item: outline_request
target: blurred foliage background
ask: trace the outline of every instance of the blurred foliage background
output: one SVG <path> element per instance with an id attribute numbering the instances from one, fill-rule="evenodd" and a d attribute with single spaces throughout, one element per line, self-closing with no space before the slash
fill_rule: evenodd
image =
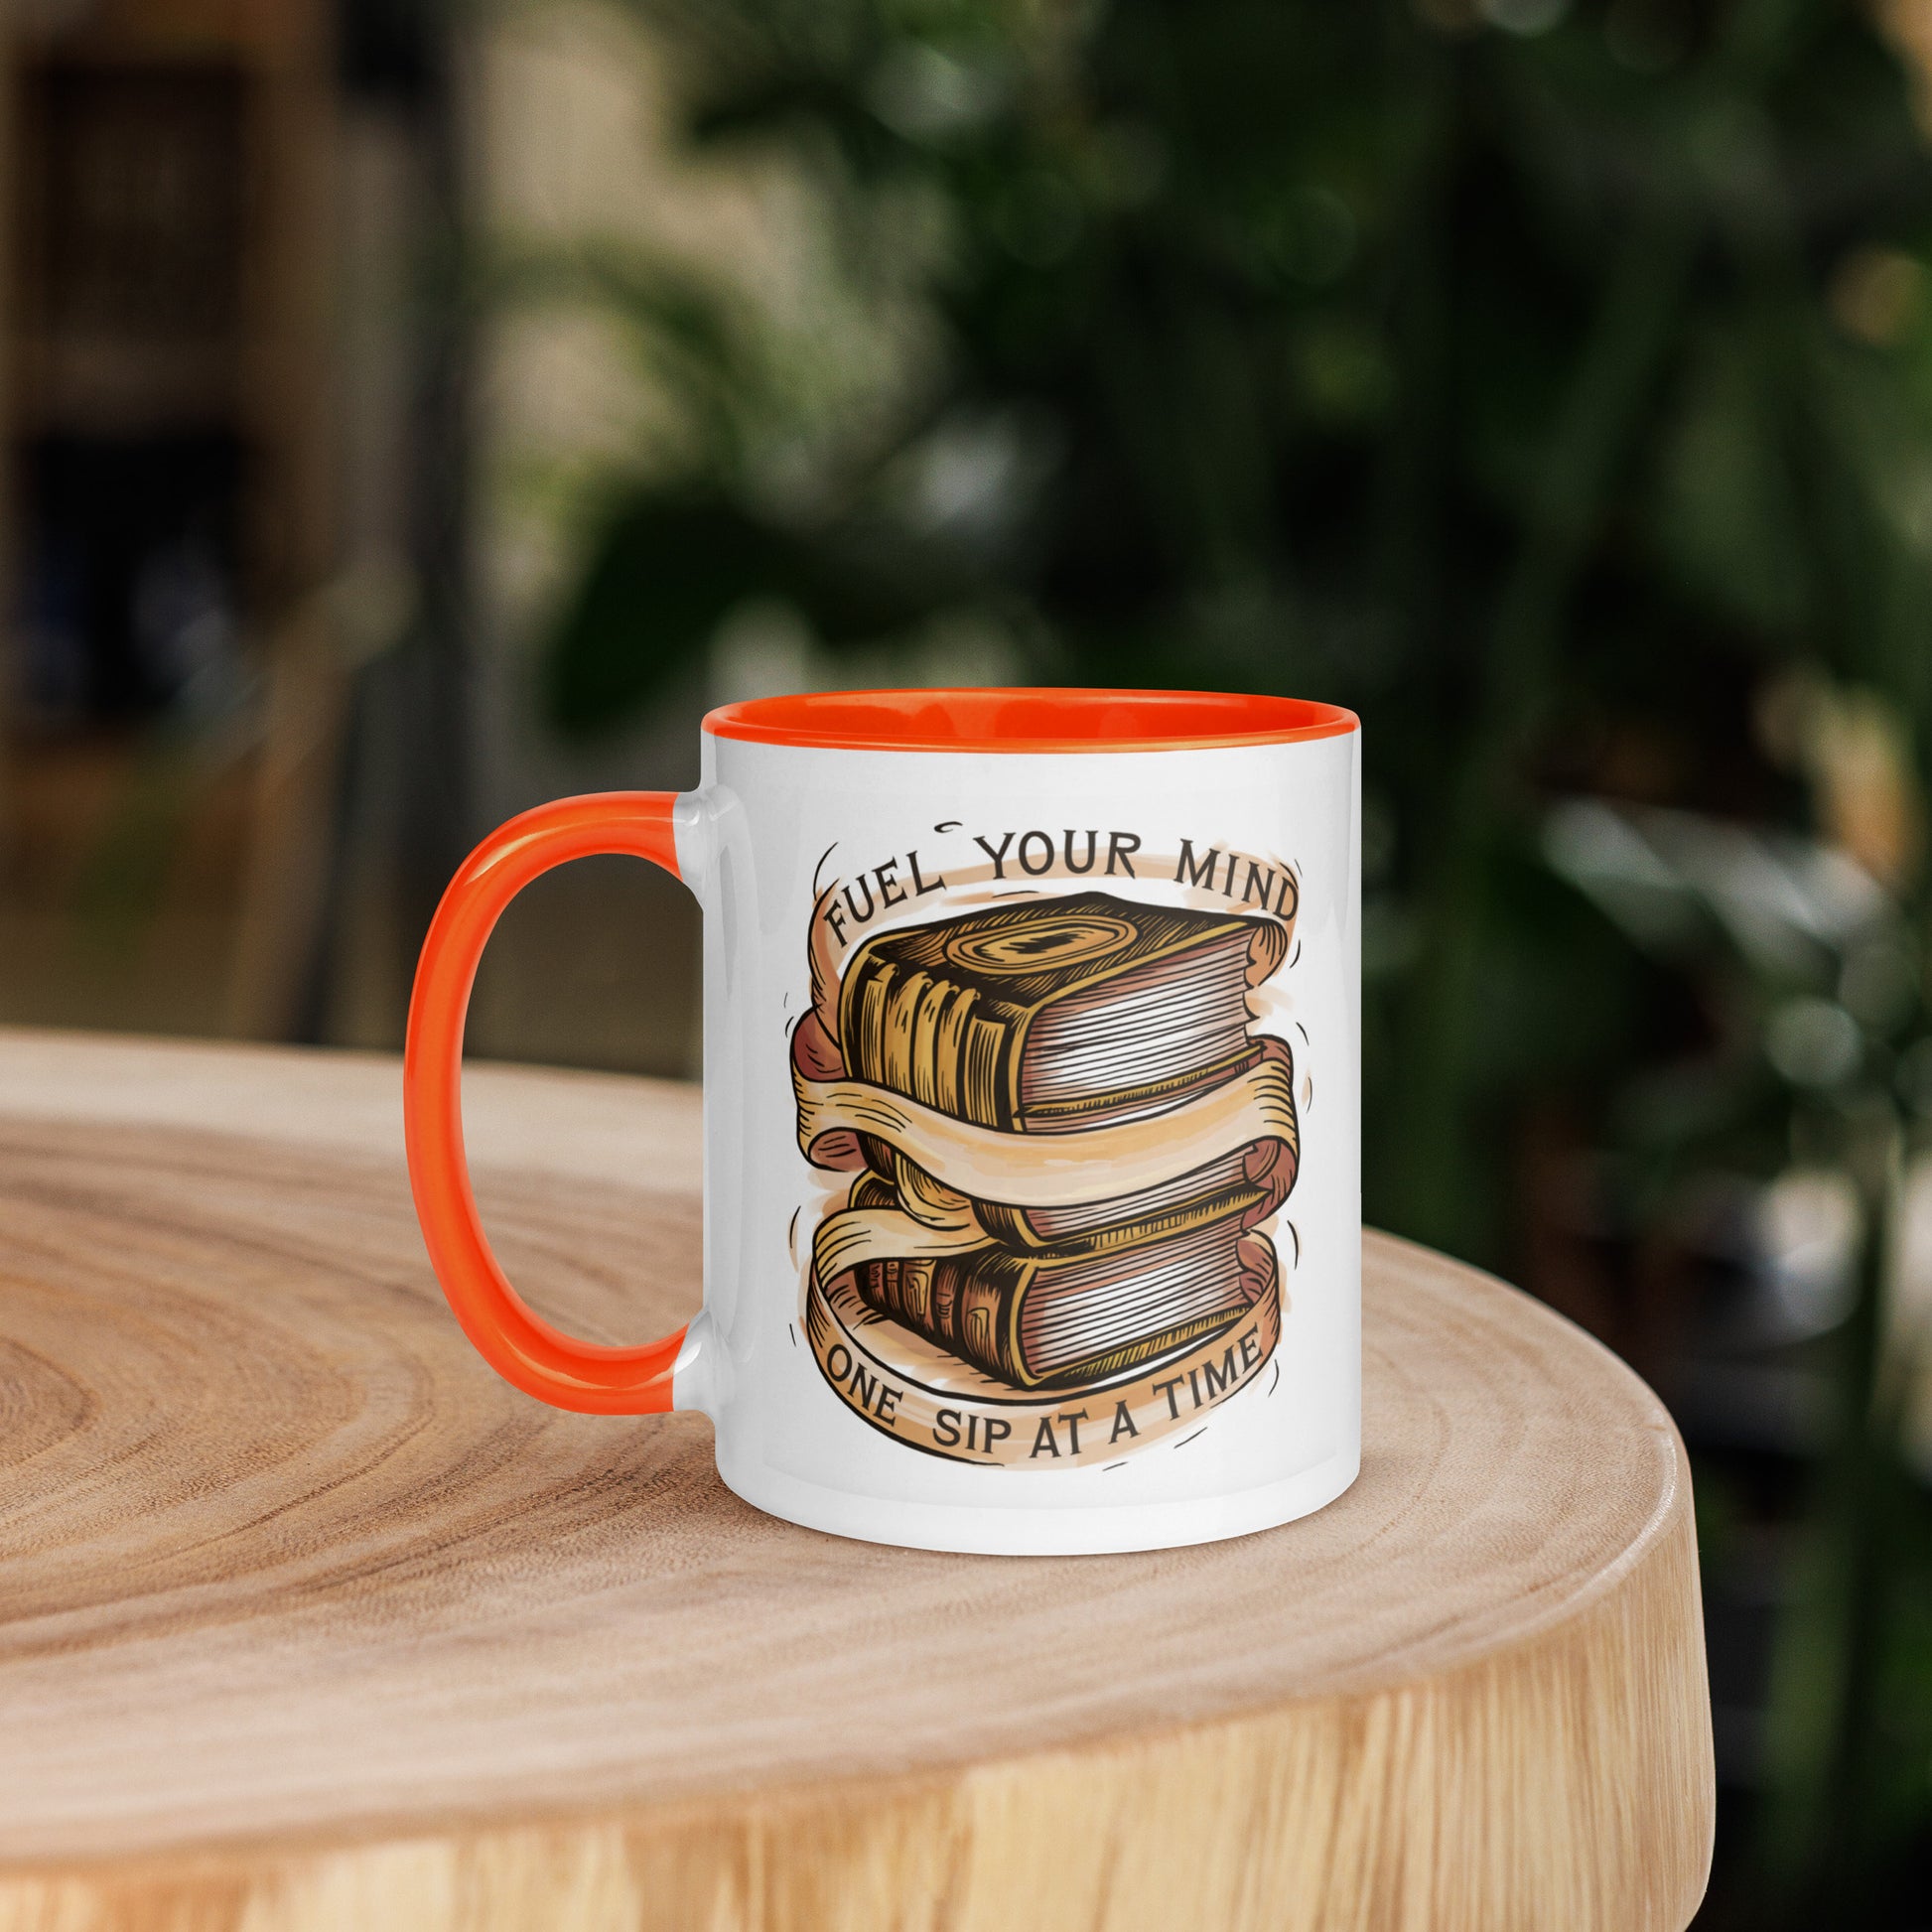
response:
<path id="1" fill-rule="evenodd" d="M 1868 24 L 1838 9 L 1635 7 L 1589 18 L 1526 0 L 1497 17 L 1247 4 L 1058 8 L 652 8 L 688 64 L 693 142 L 782 145 L 808 176 L 855 284 L 926 337 L 887 388 L 816 422 L 773 338 L 723 293 L 634 252 L 577 253 L 581 294 L 611 305 L 681 404 L 682 448 L 660 436 L 639 476 L 621 474 L 545 663 L 544 696 L 560 728 L 592 732 L 646 704 L 751 602 L 858 660 L 923 626 L 991 634 L 1031 679 L 1300 690 L 1355 705 L 1370 722 L 1379 1215 L 1465 1252 L 1498 1256 L 1508 1218 L 1497 1126 L 1532 1090 L 1589 1092 L 1696 1030 L 1658 982 L 1655 945 L 1619 944 L 1612 901 L 1554 886 L 1543 813 L 1554 795 L 1606 795 L 1805 825 L 1819 803 L 1881 885 L 1904 888 L 1918 861 L 1913 747 L 1932 672 L 1924 424 L 1932 392 L 1913 256 L 1929 180 L 1904 76 Z"/>
<path id="2" fill-rule="evenodd" d="M 311 154 L 335 213 L 273 230 L 307 236 L 316 304 L 290 312 L 190 304 L 154 347 L 156 267 L 120 311 L 44 234 L 65 179 L 43 102 L 85 101 L 94 69 L 207 49 L 218 0 L 44 0 L 13 26 L 12 549 L 17 635 L 0 903 L 0 1017 L 393 1045 L 427 912 L 469 840 L 533 797 L 596 784 L 688 784 L 705 704 L 791 688 L 917 682 L 1159 685 L 1286 692 L 1348 704 L 1365 720 L 1365 1171 L 1369 1218 L 1509 1274 L 1606 1339 L 1672 1403 L 1696 1464 L 1722 1793 L 1711 1928 L 1932 1928 L 1932 941 L 1925 800 L 1932 714 L 1932 5 L 1916 0 L 290 0 L 283 39 L 223 52 L 194 103 L 150 108 L 117 153 L 196 136 L 220 166 L 222 114 L 293 117 L 259 204 L 282 210 Z M 597 861 L 534 890 L 506 920 L 481 984 L 474 1034 L 485 1051 L 694 1073 L 694 922 L 676 893 Z M 208 263 L 221 238 L 151 197 L 99 217 L 103 258 Z M 288 379 L 267 398 L 183 388 L 181 344 L 255 342 Z M 114 557 L 115 610 L 76 618 L 76 563 Z M 61 359 L 81 339 L 120 344 L 115 389 Z M 240 202 L 225 246 L 266 246 Z"/>
<path id="3" fill-rule="evenodd" d="M 744 299 L 649 254 L 616 247 L 514 264 L 531 285 L 605 308 L 675 405 L 669 427 L 602 475 L 595 535 L 547 644 L 541 691 L 559 730 L 592 734 L 650 704 L 731 623 L 803 633 L 829 681 L 863 682 L 894 646 L 975 638 L 1023 682 L 1218 686 L 1323 696 L 1362 713 L 1367 757 L 1367 1205 L 1371 1219 L 1513 1273 L 1601 1331 L 1669 1389 L 1698 1448 L 1727 1805 L 1711 1924 L 1921 1926 L 1932 1921 L 1932 1551 L 1921 1365 L 1932 1064 L 1925 978 L 1922 770 L 1932 732 L 1932 180 L 1908 59 L 1913 18 L 1780 0 L 1368 4 L 707 4 L 637 0 L 677 67 L 687 143 L 785 158 L 881 349 L 874 381 L 840 387 Z"/>

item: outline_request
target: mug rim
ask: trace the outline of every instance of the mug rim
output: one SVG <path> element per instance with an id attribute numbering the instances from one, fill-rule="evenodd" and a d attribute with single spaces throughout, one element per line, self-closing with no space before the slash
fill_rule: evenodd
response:
<path id="1" fill-rule="evenodd" d="M 802 693 L 739 701 L 710 711 L 702 730 L 716 738 L 803 748 L 929 753 L 1074 754 L 1152 752 L 1284 744 L 1343 735 L 1361 728 L 1354 712 L 1325 702 L 1258 694 L 1090 687 L 951 687 Z"/>

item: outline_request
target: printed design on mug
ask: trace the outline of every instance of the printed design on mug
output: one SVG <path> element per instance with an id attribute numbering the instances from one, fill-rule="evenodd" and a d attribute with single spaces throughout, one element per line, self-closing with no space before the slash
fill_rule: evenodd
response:
<path id="1" fill-rule="evenodd" d="M 1277 1250 L 1266 1231 L 1294 1186 L 1300 1150 L 1291 1044 L 1258 1027 L 1251 997 L 1288 959 L 1299 893 L 1292 870 L 1184 842 L 1176 859 L 1143 855 L 1139 837 L 1066 834 L 1070 871 L 1091 872 L 1104 849 L 1106 887 L 1018 877 L 1003 848 L 978 839 L 992 863 L 935 869 L 916 854 L 875 870 L 880 898 L 837 882 L 815 900 L 810 943 L 814 1003 L 790 1036 L 800 1149 L 833 1184 L 812 1237 L 804 1279 L 804 1328 L 822 1374 L 849 1407 L 896 1441 L 951 1459 L 1021 1468 L 1102 1465 L 1208 1421 L 1210 1410 L 1253 1385 L 1281 1337 L 1282 1294 Z M 1176 905 L 1122 896 L 1128 881 L 1161 880 Z"/>

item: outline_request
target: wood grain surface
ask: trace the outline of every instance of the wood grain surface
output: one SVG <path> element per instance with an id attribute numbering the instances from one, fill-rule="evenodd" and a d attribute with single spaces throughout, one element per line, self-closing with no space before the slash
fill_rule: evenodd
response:
<path id="1" fill-rule="evenodd" d="M 609 1420 L 551 1413 L 500 1384 L 465 1344 L 428 1275 L 402 1172 L 397 1064 L 383 1059 L 0 1034 L 0 1932 L 521 1932 L 521 1928 L 911 1929 L 1350 1928 L 1350 1932 L 1679 1932 L 1702 1893 L 1712 1836 L 1713 1774 L 1688 1472 L 1666 1412 L 1616 1360 L 1557 1316 L 1494 1281 L 1384 1237 L 1366 1245 L 1364 1472 L 1340 1502 L 1288 1528 L 1189 1551 L 1059 1561 L 953 1557 L 852 1544 L 761 1517 L 717 1482 L 703 1418 Z M 689 1315 L 699 1300 L 698 1095 L 618 1078 L 483 1068 L 468 1079 L 478 1189 L 507 1267 L 539 1307 L 602 1340 L 639 1339 Z"/>

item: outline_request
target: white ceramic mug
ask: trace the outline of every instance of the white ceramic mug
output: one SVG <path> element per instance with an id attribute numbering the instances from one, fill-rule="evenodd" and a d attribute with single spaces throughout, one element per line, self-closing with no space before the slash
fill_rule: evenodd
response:
<path id="1" fill-rule="evenodd" d="M 480 846 L 449 889 L 425 946 L 410 1016 L 405 1091 L 412 1183 L 433 1264 L 466 1332 L 497 1370 L 531 1395 L 568 1409 L 618 1414 L 696 1408 L 713 1417 L 721 1478 L 749 1503 L 804 1526 L 873 1541 L 977 1553 L 1081 1553 L 1161 1548 L 1255 1532 L 1317 1509 L 1348 1487 L 1359 1467 L 1359 725 L 1349 712 L 1296 700 L 1209 694 L 1044 690 L 874 692 L 754 700 L 707 717 L 698 790 L 569 798 L 515 818 Z M 552 865 L 600 851 L 650 857 L 688 883 L 705 911 L 705 1306 L 684 1331 L 634 1349 L 596 1348 L 561 1333 L 522 1305 L 489 1254 L 468 1183 L 460 1119 L 462 1033 L 470 989 L 488 930 L 515 891 Z"/>

